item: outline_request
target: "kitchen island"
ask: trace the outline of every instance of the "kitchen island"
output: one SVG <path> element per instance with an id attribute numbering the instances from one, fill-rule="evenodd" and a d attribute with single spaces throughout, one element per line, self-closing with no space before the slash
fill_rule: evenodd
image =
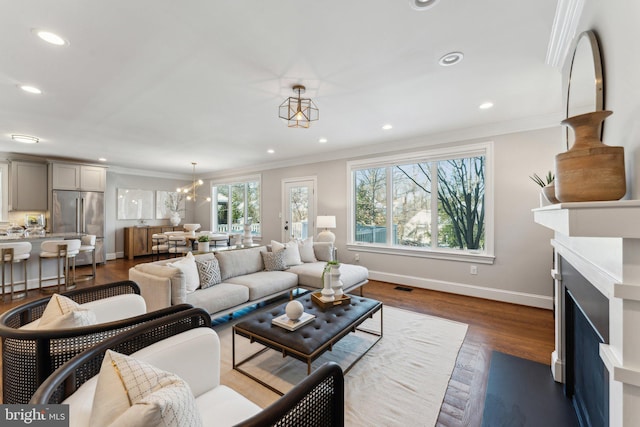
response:
<path id="1" fill-rule="evenodd" d="M 39 255 L 41 251 L 41 242 L 49 240 L 62 240 L 79 239 L 84 235 L 77 233 L 46 233 L 42 234 L 16 234 L 0 235 L 0 243 L 21 242 L 28 242 L 32 244 L 31 256 L 26 260 L 27 274 L 27 289 L 38 289 L 39 285 Z M 54 286 L 57 282 L 54 280 L 57 276 L 57 271 L 56 260 L 52 259 L 47 259 L 42 261 L 42 268 L 43 286 Z M 15 291 L 19 292 L 24 290 L 24 270 L 21 264 L 14 264 L 14 271 Z M 5 264 L 5 279 L 6 283 L 3 295 L 10 293 L 10 286 L 8 286 L 10 281 L 9 265 Z"/>

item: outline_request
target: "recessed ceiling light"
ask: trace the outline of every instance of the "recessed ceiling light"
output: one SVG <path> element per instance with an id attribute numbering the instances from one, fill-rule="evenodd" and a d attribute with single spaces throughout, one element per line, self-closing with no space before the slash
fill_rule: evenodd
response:
<path id="1" fill-rule="evenodd" d="M 34 94 L 40 94 L 43 92 L 38 88 L 33 86 L 25 85 L 21 85 L 20 87 L 23 91 Z"/>
<path id="2" fill-rule="evenodd" d="M 106 158 L 102 157 L 101 157 L 97 159 L 99 160 L 98 161 L 102 162 L 106 162 L 107 160 Z"/>
<path id="3" fill-rule="evenodd" d="M 382 129 L 385 130 L 389 130 L 393 128 L 394 127 L 390 124 L 386 124 L 382 126 Z"/>
<path id="4" fill-rule="evenodd" d="M 416 10 L 422 11 L 427 9 L 435 5 L 440 0 L 409 0 L 410 3 L 412 8 Z"/>
<path id="5" fill-rule="evenodd" d="M 462 52 L 450 52 L 441 57 L 438 62 L 442 66 L 450 66 L 458 63 L 462 60 L 464 56 Z"/>
<path id="6" fill-rule="evenodd" d="M 32 31 L 41 39 L 51 44 L 55 45 L 60 46 L 68 44 L 68 42 L 60 36 L 54 33 L 47 31 L 43 30 L 33 29 Z"/>
<path id="7" fill-rule="evenodd" d="M 31 136 L 25 135 L 15 134 L 11 134 L 11 138 L 15 141 L 23 143 L 30 143 L 30 144 L 39 142 L 39 138 Z"/>
<path id="8" fill-rule="evenodd" d="M 273 149 L 269 149 L 268 148 L 267 153 L 272 154 L 276 153 L 275 152 L 275 150 Z"/>
<path id="9" fill-rule="evenodd" d="M 491 102 L 485 102 L 480 105 L 479 106 L 480 109 L 488 109 L 492 108 L 494 104 Z"/>
<path id="10" fill-rule="evenodd" d="M 328 142 L 327 138 L 319 138 L 318 142 L 321 143 L 326 143 Z"/>

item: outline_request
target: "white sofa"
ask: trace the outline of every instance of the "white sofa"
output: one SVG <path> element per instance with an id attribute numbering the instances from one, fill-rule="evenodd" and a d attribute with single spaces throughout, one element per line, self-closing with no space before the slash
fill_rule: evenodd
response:
<path id="1" fill-rule="evenodd" d="M 129 279 L 137 283 L 146 302 L 148 310 L 155 310 L 172 305 L 186 303 L 205 310 L 214 318 L 229 314 L 244 307 L 258 303 L 282 294 L 288 293 L 299 287 L 310 290 L 321 289 L 323 285 L 322 274 L 333 248 L 327 250 L 326 243 L 313 243 L 316 262 L 306 262 L 290 267 L 284 271 L 264 271 L 264 265 L 261 253 L 269 251 L 266 246 L 243 249 L 222 251 L 194 256 L 200 260 L 215 257 L 218 261 L 222 282 L 205 289 L 198 288 L 193 292 L 187 292 L 184 274 L 178 269 L 166 265 L 177 260 L 171 259 L 136 265 L 129 270 Z M 345 292 L 350 292 L 368 282 L 368 271 L 365 267 L 347 264 L 341 264 L 340 270 Z"/>

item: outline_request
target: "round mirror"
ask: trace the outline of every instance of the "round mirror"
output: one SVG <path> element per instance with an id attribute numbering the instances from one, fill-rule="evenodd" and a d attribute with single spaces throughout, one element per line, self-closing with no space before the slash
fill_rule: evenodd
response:
<path id="1" fill-rule="evenodd" d="M 566 117 L 602 110 L 604 106 L 604 95 L 603 78 L 601 57 L 597 39 L 593 31 L 585 31 L 578 36 L 569 70 L 566 105 Z M 573 133 L 567 130 L 567 149 L 573 144 Z"/>

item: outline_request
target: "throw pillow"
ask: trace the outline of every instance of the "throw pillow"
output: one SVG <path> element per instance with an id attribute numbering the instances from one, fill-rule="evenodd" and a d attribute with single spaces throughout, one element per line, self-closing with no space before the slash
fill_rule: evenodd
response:
<path id="1" fill-rule="evenodd" d="M 304 240 L 298 241 L 299 253 L 300 253 L 301 261 L 304 263 L 316 262 L 317 260 L 314 252 L 313 243 L 313 237 L 309 237 Z"/>
<path id="2" fill-rule="evenodd" d="M 313 244 L 313 246 L 315 255 L 318 261 L 323 261 L 327 262 L 333 260 L 333 243 L 329 242 L 317 242 Z"/>
<path id="3" fill-rule="evenodd" d="M 163 371 L 135 358 L 107 350 L 98 376 L 89 425 L 94 426 L 186 426 L 201 426 L 202 424 L 195 399 L 188 384 L 176 375 Z"/>
<path id="4" fill-rule="evenodd" d="M 284 249 L 277 252 L 261 252 L 265 268 L 265 271 L 281 271 L 286 270 L 287 267 L 284 259 L 284 255 L 287 250 L 288 249 Z"/>
<path id="5" fill-rule="evenodd" d="M 221 274 L 218 262 L 216 258 L 202 260 L 196 258 L 196 264 L 199 274 L 200 288 L 205 289 L 214 285 L 221 283 Z"/>
<path id="6" fill-rule="evenodd" d="M 60 329 L 87 326 L 93 325 L 97 323 L 96 317 L 94 312 L 88 309 L 84 309 L 74 301 L 64 296 L 54 293 L 40 318 L 38 325 L 38 329 Z"/>
<path id="7" fill-rule="evenodd" d="M 271 241 L 272 251 L 277 252 L 282 251 L 285 247 L 287 250 L 285 253 L 285 264 L 289 267 L 302 264 L 298 247 L 298 243 L 293 240 L 287 243 L 281 243 L 273 240 Z"/>
<path id="8" fill-rule="evenodd" d="M 191 252 L 188 252 L 186 256 L 180 260 L 175 262 L 169 263 L 167 265 L 181 270 L 183 274 L 185 279 L 186 291 L 188 293 L 194 292 L 200 285 L 200 280 L 197 267 L 195 262 L 195 258 Z"/>

